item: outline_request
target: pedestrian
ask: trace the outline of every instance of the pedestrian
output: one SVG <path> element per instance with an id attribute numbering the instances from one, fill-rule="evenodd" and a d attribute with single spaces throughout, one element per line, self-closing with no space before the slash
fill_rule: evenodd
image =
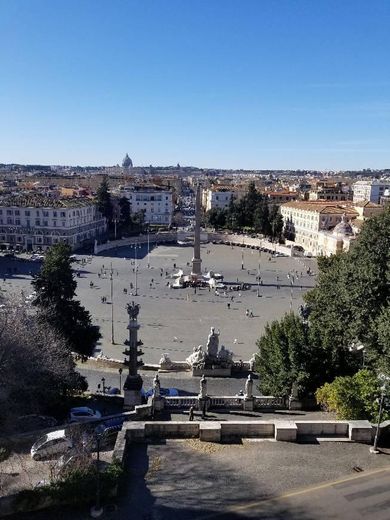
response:
<path id="1" fill-rule="evenodd" d="M 249 315 L 249 311 L 250 310 L 246 309 L 246 313 L 245 314 L 247 318 Z"/>
<path id="2" fill-rule="evenodd" d="M 230 309 L 230 303 L 227 303 L 227 308 Z"/>
<path id="3" fill-rule="evenodd" d="M 94 286 L 93 281 L 90 281 L 90 285 L 89 283 L 90 287 L 91 288 Z"/>
<path id="4" fill-rule="evenodd" d="M 98 274 L 98 278 L 100 279 L 101 278 L 101 274 L 99 272 Z"/>
<path id="5" fill-rule="evenodd" d="M 253 318 L 254 317 L 253 312 L 251 309 L 249 316 L 251 318 Z"/>
<path id="6" fill-rule="evenodd" d="M 193 421 L 194 419 L 194 408 L 192 405 L 189 410 L 189 421 Z"/>
<path id="7" fill-rule="evenodd" d="M 101 296 L 101 303 L 104 303 L 104 298 L 105 297 Z"/>
<path id="8" fill-rule="evenodd" d="M 234 296 L 230 296 L 232 297 L 230 298 L 232 303 L 234 300 Z"/>

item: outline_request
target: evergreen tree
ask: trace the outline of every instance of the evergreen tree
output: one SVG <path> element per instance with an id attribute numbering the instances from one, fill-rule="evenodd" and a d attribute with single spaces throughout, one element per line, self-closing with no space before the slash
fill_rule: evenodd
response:
<path id="1" fill-rule="evenodd" d="M 111 197 L 109 190 L 108 176 L 104 176 L 104 177 L 96 192 L 96 201 L 98 209 L 107 220 L 110 223 L 112 219 L 113 210 L 112 206 Z"/>
<path id="2" fill-rule="evenodd" d="M 85 356 L 91 355 L 98 340 L 101 336 L 98 328 L 92 324 L 91 317 L 88 311 L 78 301 L 74 300 L 75 292 L 77 285 L 73 275 L 71 265 L 72 261 L 70 257 L 71 251 L 70 246 L 60 243 L 55 245 L 48 251 L 40 272 L 34 278 L 32 284 L 36 292 L 36 297 L 33 303 L 38 309 L 38 320 L 47 323 L 65 338 L 70 350 Z"/>
<path id="3" fill-rule="evenodd" d="M 120 225 L 124 228 L 126 229 L 130 227 L 132 223 L 131 214 L 131 207 L 130 202 L 128 198 L 124 196 L 120 198 L 119 202 L 120 212 Z"/>

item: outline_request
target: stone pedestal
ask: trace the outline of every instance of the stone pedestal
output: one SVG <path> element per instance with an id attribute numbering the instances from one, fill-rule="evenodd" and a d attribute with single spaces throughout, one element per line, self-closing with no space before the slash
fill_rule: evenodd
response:
<path id="1" fill-rule="evenodd" d="M 254 399 L 252 398 L 244 398 L 243 403 L 243 410 L 246 411 L 253 411 L 254 409 Z"/>
<path id="2" fill-rule="evenodd" d="M 124 410 L 133 410 L 136 405 L 142 404 L 142 396 L 141 391 L 143 382 L 141 376 L 137 374 L 138 375 L 128 375 L 125 382 L 124 387 Z"/>
<path id="3" fill-rule="evenodd" d="M 152 405 L 154 410 L 158 412 L 164 409 L 165 402 L 164 397 L 160 396 L 156 397 L 153 396 L 153 398 Z"/>
<path id="4" fill-rule="evenodd" d="M 210 404 L 210 399 L 207 397 L 203 398 L 198 396 L 198 410 L 202 412 L 204 410 L 207 412 L 209 408 Z"/>
<path id="5" fill-rule="evenodd" d="M 288 402 L 288 406 L 289 410 L 301 410 L 303 407 L 303 402 L 298 399 L 290 396 Z"/>
<path id="6" fill-rule="evenodd" d="M 227 368 L 222 368 L 218 367 L 212 368 L 197 368 L 193 367 L 192 370 L 192 376 L 196 376 L 199 377 L 203 375 L 207 377 L 231 377 L 231 367 Z"/>

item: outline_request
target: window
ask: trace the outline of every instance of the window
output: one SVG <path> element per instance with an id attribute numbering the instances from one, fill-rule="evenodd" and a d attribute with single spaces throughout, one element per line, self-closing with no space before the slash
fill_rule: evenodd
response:
<path id="1" fill-rule="evenodd" d="M 9 217 L 7 219 L 7 224 L 13 224 L 13 219 Z"/>
<path id="2" fill-rule="evenodd" d="M 23 213 L 25 213 L 25 216 L 30 216 L 30 212 L 31 211 L 27 210 Z"/>
<path id="3" fill-rule="evenodd" d="M 20 214 L 20 210 L 15 210 L 15 215 L 19 216 Z"/>
<path id="4" fill-rule="evenodd" d="M 35 220 L 35 225 L 38 226 L 40 226 L 40 220 L 38 219 Z"/>
<path id="5" fill-rule="evenodd" d="M 30 220 L 27 220 L 26 223 L 26 227 L 29 228 L 30 228 Z"/>
<path id="6" fill-rule="evenodd" d="M 36 216 L 39 216 L 40 213 L 38 209 L 36 212 Z"/>
<path id="7" fill-rule="evenodd" d="M 57 211 L 54 211 L 53 213 L 53 217 L 57 217 Z"/>
<path id="8" fill-rule="evenodd" d="M 15 225 L 20 225 L 20 219 L 16 219 L 15 221 Z"/>
<path id="9" fill-rule="evenodd" d="M 62 221 L 62 226 L 65 227 L 65 221 Z"/>
<path id="10" fill-rule="evenodd" d="M 49 212 L 47 211 L 43 211 L 43 215 L 44 217 L 48 217 L 49 216 Z"/>
<path id="11" fill-rule="evenodd" d="M 43 226 L 47 227 L 48 225 L 48 221 L 46 220 L 43 221 Z"/>
<path id="12" fill-rule="evenodd" d="M 55 220 L 53 222 L 53 227 L 56 227 L 57 224 Z"/>
<path id="13" fill-rule="evenodd" d="M 0 215 L 4 214 L 3 213 L 2 209 L 0 209 Z"/>
<path id="14" fill-rule="evenodd" d="M 7 215 L 12 215 L 13 213 L 13 211 L 11 210 L 7 210 Z"/>

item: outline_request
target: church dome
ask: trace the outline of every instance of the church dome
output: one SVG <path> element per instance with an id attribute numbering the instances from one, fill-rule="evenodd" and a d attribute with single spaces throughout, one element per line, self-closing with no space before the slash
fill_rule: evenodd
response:
<path id="1" fill-rule="evenodd" d="M 131 159 L 127 153 L 124 159 L 123 158 L 122 167 L 128 169 L 133 167 L 133 163 Z"/>
<path id="2" fill-rule="evenodd" d="M 353 235 L 353 232 L 351 224 L 347 221 L 345 214 L 343 214 L 341 222 L 336 225 L 333 230 L 333 234 L 336 235 L 350 236 Z"/>

